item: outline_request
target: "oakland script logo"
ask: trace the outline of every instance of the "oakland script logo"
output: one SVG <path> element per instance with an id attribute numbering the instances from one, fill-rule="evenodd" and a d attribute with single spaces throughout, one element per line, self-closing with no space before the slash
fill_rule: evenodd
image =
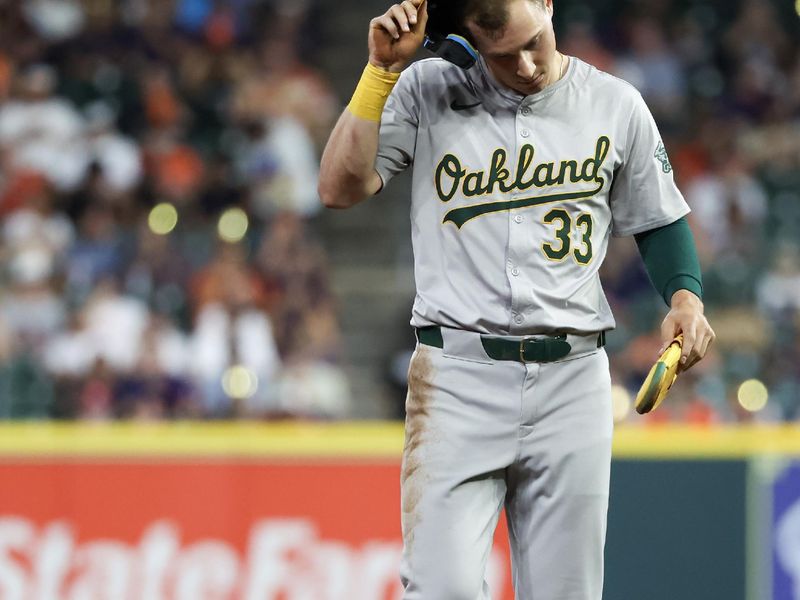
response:
<path id="1" fill-rule="evenodd" d="M 563 160 L 559 162 L 543 162 L 536 164 L 529 176 L 534 161 L 535 151 L 534 145 L 526 144 L 521 146 L 513 178 L 506 165 L 508 152 L 502 148 L 496 149 L 492 155 L 489 171 L 471 171 L 463 167 L 459 158 L 453 154 L 446 154 L 435 168 L 434 182 L 437 195 L 442 202 L 449 202 L 459 190 L 465 198 L 490 195 L 496 193 L 522 192 L 532 188 L 543 189 L 573 183 L 591 183 L 595 186 L 588 190 L 560 191 L 554 194 L 538 195 L 510 200 L 488 202 L 455 208 L 446 213 L 443 223 L 452 222 L 459 229 L 467 222 L 474 218 L 496 212 L 525 208 L 549 203 L 590 198 L 602 190 L 605 182 L 601 169 L 611 145 L 608 136 L 601 136 L 596 143 L 594 155 L 583 160 Z"/>

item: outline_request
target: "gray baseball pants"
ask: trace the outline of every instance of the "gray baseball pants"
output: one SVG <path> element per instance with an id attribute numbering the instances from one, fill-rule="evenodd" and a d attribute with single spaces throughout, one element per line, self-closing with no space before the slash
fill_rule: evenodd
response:
<path id="1" fill-rule="evenodd" d="M 505 505 L 510 535 L 514 586 L 517 600 L 600 600 L 602 595 L 604 546 L 609 487 L 612 431 L 613 427 L 608 360 L 603 348 L 570 355 L 554 363 L 529 363 L 493 360 L 487 356 L 476 333 L 444 329 L 444 349 L 418 344 L 411 361 L 401 484 L 402 520 L 404 546 L 401 576 L 404 587 L 403 600 L 488 600 L 491 596 L 484 575 L 500 511 Z"/>

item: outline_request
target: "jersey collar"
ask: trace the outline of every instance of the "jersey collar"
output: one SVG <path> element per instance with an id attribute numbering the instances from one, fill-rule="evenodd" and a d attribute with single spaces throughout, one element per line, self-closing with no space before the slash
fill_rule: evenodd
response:
<path id="1" fill-rule="evenodd" d="M 567 84 L 575 72 L 577 60 L 575 57 L 564 55 L 570 60 L 562 78 L 554 84 L 538 92 L 528 95 L 524 95 L 503 85 L 496 80 L 487 64 L 482 56 L 479 56 L 476 66 L 472 71 L 478 71 L 482 79 L 498 94 L 511 105 L 516 107 L 523 103 L 531 103 L 538 102 L 549 97 Z"/>

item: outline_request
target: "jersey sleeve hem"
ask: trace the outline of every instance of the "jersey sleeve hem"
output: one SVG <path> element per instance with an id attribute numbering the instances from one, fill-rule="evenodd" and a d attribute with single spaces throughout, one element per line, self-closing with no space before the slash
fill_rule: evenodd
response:
<path id="1" fill-rule="evenodd" d="M 613 237 L 625 237 L 634 235 L 671 224 L 690 213 L 691 209 L 687 209 L 678 213 L 640 225 L 635 226 L 623 229 L 613 229 L 612 232 Z"/>
<path id="2" fill-rule="evenodd" d="M 382 169 L 380 169 L 377 165 L 373 168 L 379 177 L 381 184 L 380 188 L 372 195 L 379 195 L 386 187 L 386 185 L 391 178 L 391 177 L 388 173 L 384 173 Z"/>
<path id="3" fill-rule="evenodd" d="M 702 282 L 694 275 L 690 273 L 678 273 L 666 283 L 662 292 L 662 296 L 668 305 L 670 305 L 670 300 L 676 291 L 683 289 L 688 290 L 702 300 L 703 296 L 703 289 Z"/>

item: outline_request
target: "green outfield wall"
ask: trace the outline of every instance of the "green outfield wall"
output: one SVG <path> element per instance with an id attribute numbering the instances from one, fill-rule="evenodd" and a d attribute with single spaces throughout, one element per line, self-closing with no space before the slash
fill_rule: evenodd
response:
<path id="1" fill-rule="evenodd" d="M 744 460 L 646 460 L 624 459 L 613 462 L 606 556 L 607 566 L 604 598 L 610 600 L 747 600 L 747 495 L 748 463 Z"/>

